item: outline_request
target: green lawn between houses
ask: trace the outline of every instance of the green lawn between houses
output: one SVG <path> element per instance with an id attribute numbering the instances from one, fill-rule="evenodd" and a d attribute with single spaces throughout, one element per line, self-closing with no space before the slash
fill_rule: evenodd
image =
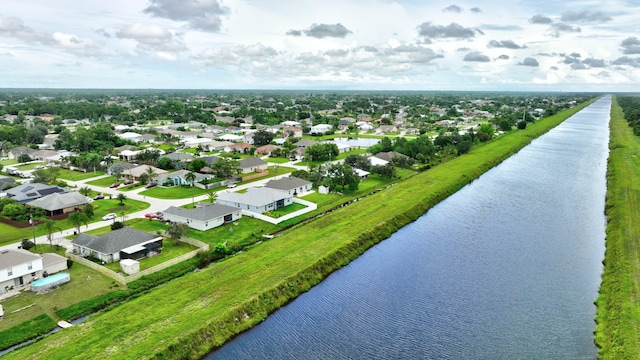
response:
<path id="1" fill-rule="evenodd" d="M 6 355 L 7 359 L 59 359 L 120 358 L 124 356 L 131 358 L 200 358 L 212 349 L 222 344 L 234 335 L 262 321 L 267 315 L 357 256 L 368 247 L 385 238 L 398 228 L 420 216 L 423 212 L 497 164 L 586 105 L 584 104 L 531 125 L 525 130 L 511 133 L 494 142 L 476 147 L 469 153 L 412 177 L 395 186 L 335 211 L 224 261 L 217 262 L 203 270 L 186 275 L 110 310 L 93 316 L 80 327 L 73 327 Z"/>
<path id="2" fill-rule="evenodd" d="M 77 181 L 84 180 L 99 176 L 105 175 L 105 171 L 95 171 L 97 172 L 90 171 L 84 172 L 66 169 L 60 169 L 59 178 L 65 180 L 73 181 Z"/>

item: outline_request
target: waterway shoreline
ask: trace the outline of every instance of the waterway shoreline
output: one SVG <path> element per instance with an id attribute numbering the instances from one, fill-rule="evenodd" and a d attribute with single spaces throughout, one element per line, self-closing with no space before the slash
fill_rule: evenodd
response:
<path id="1" fill-rule="evenodd" d="M 621 108 L 614 97 L 612 105 L 610 131 L 610 155 L 608 160 L 606 210 L 607 225 L 606 232 L 606 248 L 600 293 L 596 302 L 597 308 L 595 342 L 599 349 L 599 359 L 640 359 L 640 296 L 638 292 L 640 285 L 640 266 L 638 262 L 640 251 L 638 244 L 640 237 L 640 228 L 637 223 L 640 218 L 640 210 L 637 204 L 640 202 L 640 166 L 637 155 L 640 150 L 640 138 L 634 135 L 625 118 Z"/>
<path id="2" fill-rule="evenodd" d="M 44 356 L 65 358 L 98 356 L 107 357 L 126 351 L 132 357 L 178 358 L 199 358 L 222 345 L 231 338 L 263 321 L 267 316 L 360 255 L 370 247 L 387 238 L 398 229 L 416 219 L 432 207 L 527 145 L 533 139 L 543 134 L 591 103 L 589 102 L 540 121 L 524 130 L 508 134 L 496 141 L 481 146 L 462 156 L 415 176 L 400 184 L 319 219 L 311 224 L 286 234 L 274 241 L 267 241 L 261 245 L 259 251 L 234 257 L 184 279 L 175 280 L 174 286 L 181 286 L 204 305 L 196 306 L 193 299 L 182 297 L 171 299 L 171 289 L 163 288 L 136 299 L 90 321 L 83 327 L 84 341 L 69 332 L 63 340 L 57 334 L 46 340 L 9 354 L 9 358 L 36 358 Z M 130 315 L 150 300 L 154 300 L 157 309 L 164 309 L 160 314 L 146 313 L 144 317 Z M 236 277 L 232 279 L 217 279 L 218 274 L 232 271 Z M 120 327 L 109 334 L 103 331 L 110 324 L 116 325 L 115 318 Z M 136 329 L 145 328 L 145 339 L 130 333 Z M 167 319 L 175 323 L 170 328 L 160 327 Z M 243 287 L 237 294 L 231 294 L 233 288 Z M 189 314 L 184 312 L 184 307 L 191 307 Z M 299 269 L 298 273 L 290 274 L 293 268 Z M 405 211 L 398 213 L 397 209 L 404 207 Z M 211 319 L 204 324 L 201 319 Z M 72 332 L 81 330 L 68 329 Z"/>

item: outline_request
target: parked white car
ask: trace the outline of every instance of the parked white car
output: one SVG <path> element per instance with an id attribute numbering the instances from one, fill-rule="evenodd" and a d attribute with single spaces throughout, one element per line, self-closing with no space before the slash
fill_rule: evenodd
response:
<path id="1" fill-rule="evenodd" d="M 105 215 L 102 218 L 102 220 L 106 221 L 108 220 L 112 220 L 116 218 L 118 216 L 114 213 L 109 213 Z"/>

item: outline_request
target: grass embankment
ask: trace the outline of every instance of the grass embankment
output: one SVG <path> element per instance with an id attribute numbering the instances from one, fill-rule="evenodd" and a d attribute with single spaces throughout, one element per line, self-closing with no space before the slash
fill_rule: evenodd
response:
<path id="1" fill-rule="evenodd" d="M 328 214 L 224 261 L 220 261 L 201 271 L 189 274 L 105 312 L 92 317 L 80 327 L 73 327 L 5 356 L 10 359 L 45 358 L 49 359 L 100 358 L 198 358 L 221 345 L 234 335 L 264 320 L 267 315 L 319 282 L 329 274 L 357 257 L 368 248 L 391 235 L 396 230 L 417 218 L 430 208 L 515 152 L 586 105 L 581 106 L 546 119 L 527 128 L 504 136 L 500 140 L 478 147 L 467 154 L 410 178 L 395 186 Z"/>
<path id="2" fill-rule="evenodd" d="M 640 359 L 640 196 L 640 138 L 634 135 L 632 130 L 628 125 L 620 108 L 614 98 L 611 115 L 610 132 L 610 150 L 607 175 L 608 187 L 606 202 L 606 215 L 607 219 L 605 260 L 599 297 L 596 302 L 597 308 L 595 341 L 599 349 L 599 359 Z"/>

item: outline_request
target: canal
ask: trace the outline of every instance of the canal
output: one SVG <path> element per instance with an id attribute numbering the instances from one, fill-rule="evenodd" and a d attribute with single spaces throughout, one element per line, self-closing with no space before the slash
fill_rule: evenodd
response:
<path id="1" fill-rule="evenodd" d="M 604 257 L 606 172 L 611 96 L 598 100 L 450 197 L 313 288 L 270 316 L 267 320 L 209 355 L 207 359 L 582 359 L 595 359 L 598 353 L 593 341 L 595 307 Z"/>

